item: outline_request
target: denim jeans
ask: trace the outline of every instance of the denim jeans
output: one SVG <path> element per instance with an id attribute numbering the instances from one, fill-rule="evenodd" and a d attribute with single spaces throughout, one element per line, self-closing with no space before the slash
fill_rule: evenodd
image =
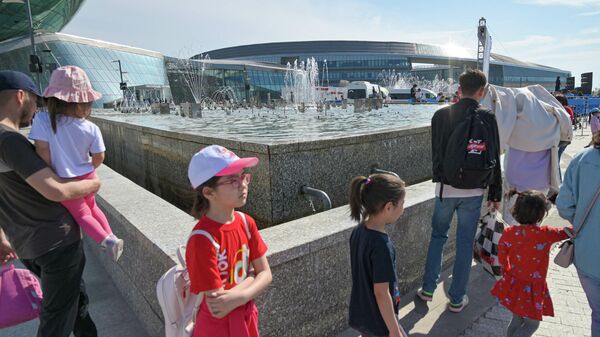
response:
<path id="1" fill-rule="evenodd" d="M 558 167 L 560 180 L 562 183 L 562 174 L 560 165 L 560 161 L 561 157 L 567 146 L 568 145 L 562 145 L 564 146 L 559 146 L 558 151 Z"/>
<path id="2" fill-rule="evenodd" d="M 448 238 L 448 233 L 453 214 L 457 212 L 458 222 L 456 236 L 456 253 L 452 275 L 452 283 L 448 292 L 451 302 L 457 304 L 461 303 L 467 287 L 470 272 L 473 253 L 473 243 L 480 214 L 483 196 L 460 198 L 442 198 L 436 197 L 432 221 L 432 231 L 428 251 L 423 282 L 423 290 L 431 293 L 435 291 L 442 267 L 443 253 L 444 246 Z"/>
<path id="3" fill-rule="evenodd" d="M 600 280 L 586 275 L 578 270 L 578 273 L 581 284 L 588 300 L 588 302 L 592 310 L 592 324 L 591 329 L 592 333 L 592 337 L 600 337 Z"/>

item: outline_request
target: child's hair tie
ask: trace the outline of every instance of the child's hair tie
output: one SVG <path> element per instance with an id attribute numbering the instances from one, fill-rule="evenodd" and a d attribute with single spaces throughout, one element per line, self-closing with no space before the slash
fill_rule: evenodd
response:
<path id="1" fill-rule="evenodd" d="M 364 185 L 369 185 L 371 182 L 372 181 L 370 177 L 366 178 L 363 182 Z"/>

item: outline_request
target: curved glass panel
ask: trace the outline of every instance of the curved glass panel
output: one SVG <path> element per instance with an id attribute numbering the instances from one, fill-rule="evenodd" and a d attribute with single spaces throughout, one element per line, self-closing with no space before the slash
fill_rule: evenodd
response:
<path id="1" fill-rule="evenodd" d="M 30 0 L 31 9 L 34 29 L 49 32 L 58 32 L 70 21 L 85 0 Z M 29 24 L 27 12 L 27 7 L 25 3 L 4 3 L 0 1 L 0 42 L 15 37 L 29 35 Z"/>

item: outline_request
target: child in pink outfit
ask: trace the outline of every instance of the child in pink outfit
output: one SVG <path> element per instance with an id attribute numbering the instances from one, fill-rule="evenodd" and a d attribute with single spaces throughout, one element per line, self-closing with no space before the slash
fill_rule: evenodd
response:
<path id="1" fill-rule="evenodd" d="M 85 118 L 90 115 L 92 103 L 101 97 L 101 94 L 93 90 L 86 73 L 80 68 L 73 66 L 64 66 L 56 69 L 52 74 L 49 85 L 44 92 L 44 96 L 48 112 L 41 112 L 36 115 L 29 136 L 35 143 L 37 153 L 50 165 L 59 177 L 67 179 L 90 179 L 95 177 L 95 169 L 103 162 L 105 149 L 101 133 L 97 126 Z M 62 202 L 87 235 L 102 246 L 110 257 L 115 261 L 119 260 L 123 247 L 123 240 L 119 239 L 113 234 L 106 217 L 96 204 L 94 193 L 86 197 Z"/>

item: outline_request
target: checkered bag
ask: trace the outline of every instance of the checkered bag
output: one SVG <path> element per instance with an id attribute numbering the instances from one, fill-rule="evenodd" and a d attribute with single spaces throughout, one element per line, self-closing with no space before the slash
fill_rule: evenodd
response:
<path id="1" fill-rule="evenodd" d="M 493 210 L 490 210 L 479 219 L 479 227 L 475 237 L 474 248 L 474 259 L 481 264 L 485 270 L 497 279 L 500 279 L 502 275 L 501 268 L 498 258 L 498 244 L 506 225 L 504 223 L 497 211 Z"/>

